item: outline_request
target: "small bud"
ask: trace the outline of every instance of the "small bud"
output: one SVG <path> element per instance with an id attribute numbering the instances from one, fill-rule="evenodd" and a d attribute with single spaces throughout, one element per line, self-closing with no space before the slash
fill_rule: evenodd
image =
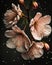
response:
<path id="1" fill-rule="evenodd" d="M 19 0 L 19 3 L 24 4 L 24 0 Z"/>
<path id="2" fill-rule="evenodd" d="M 33 4 L 33 8 L 36 9 L 37 9 L 38 5 L 39 4 L 35 1 L 31 4 Z"/>
<path id="3" fill-rule="evenodd" d="M 47 50 L 51 49 L 50 48 L 49 44 L 45 43 L 44 46 L 46 49 Z"/>

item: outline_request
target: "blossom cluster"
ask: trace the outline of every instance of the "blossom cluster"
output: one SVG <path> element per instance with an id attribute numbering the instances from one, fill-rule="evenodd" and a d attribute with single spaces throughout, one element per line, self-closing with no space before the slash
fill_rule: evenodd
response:
<path id="1" fill-rule="evenodd" d="M 23 17 L 23 13 L 22 9 L 21 9 L 19 4 L 18 5 L 17 7 L 16 5 L 12 3 L 12 9 L 6 11 L 6 13 L 4 15 L 4 23 L 6 27 L 8 30 L 5 31 L 5 35 L 8 39 L 6 42 L 6 46 L 9 48 L 14 49 L 15 47 L 17 51 L 20 52 L 21 55 L 24 60 L 30 60 L 28 59 L 34 60 L 34 58 L 40 58 L 43 54 L 44 53 L 43 48 L 48 49 L 50 48 L 49 44 L 45 42 L 41 42 L 42 38 L 46 36 L 49 36 L 51 33 L 51 26 L 49 24 L 51 21 L 51 16 L 49 15 L 42 16 L 42 13 L 38 12 L 36 14 L 34 17 L 35 18 L 32 18 L 29 22 L 31 23 L 29 25 L 31 34 L 33 38 L 33 39 L 35 39 L 31 41 L 30 39 L 24 30 L 23 30 L 19 27 L 17 26 L 19 25 L 17 25 L 21 17 L 22 18 Z M 38 6 L 37 2 L 33 2 L 33 4 L 35 8 L 35 10 Z M 20 3 L 24 5 L 24 0 L 19 0 L 19 2 Z M 40 42 L 35 42 L 34 40 L 40 40 Z"/>

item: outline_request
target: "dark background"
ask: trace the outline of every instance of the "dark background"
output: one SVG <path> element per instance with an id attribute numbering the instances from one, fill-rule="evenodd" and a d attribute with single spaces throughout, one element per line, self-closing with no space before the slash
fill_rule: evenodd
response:
<path id="1" fill-rule="evenodd" d="M 4 14 L 6 11 L 6 10 L 11 8 L 11 3 L 15 3 L 17 6 L 18 0 L 0 0 L 0 65 L 2 64 L 5 65 L 10 65 L 8 64 L 13 65 L 52 65 L 52 42 L 51 37 L 52 33 L 51 32 L 50 36 L 47 37 L 42 40 L 48 43 L 49 43 L 50 47 L 50 50 L 48 51 L 44 51 L 44 55 L 40 58 L 38 59 L 34 59 L 32 62 L 31 60 L 27 61 L 23 60 L 20 55 L 20 53 L 18 53 L 14 48 L 13 50 L 6 47 L 6 44 L 5 46 L 7 38 L 4 36 L 4 31 L 5 33 L 6 29 L 3 22 Z M 32 15 L 32 18 L 34 16 L 36 12 L 42 12 L 43 16 L 44 15 L 48 14 L 52 16 L 52 6 L 51 8 L 52 4 L 51 0 L 37 0 L 37 1 L 39 4 L 39 6 L 37 10 L 34 10 L 34 13 L 32 10 L 30 15 Z M 29 2 L 32 0 L 26 0 L 24 1 L 28 4 L 26 4 L 28 8 L 29 6 Z M 52 26 L 52 21 L 50 24 L 51 28 Z"/>

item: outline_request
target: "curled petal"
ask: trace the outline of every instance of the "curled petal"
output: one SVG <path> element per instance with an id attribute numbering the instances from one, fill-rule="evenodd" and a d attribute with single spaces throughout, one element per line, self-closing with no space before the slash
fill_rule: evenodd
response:
<path id="1" fill-rule="evenodd" d="M 15 37 L 16 35 L 16 33 L 12 30 L 8 30 L 5 32 L 5 36 L 9 38 Z"/>

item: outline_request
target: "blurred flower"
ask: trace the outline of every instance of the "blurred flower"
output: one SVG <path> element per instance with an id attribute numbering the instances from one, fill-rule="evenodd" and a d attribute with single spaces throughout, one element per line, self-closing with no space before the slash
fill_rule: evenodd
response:
<path id="1" fill-rule="evenodd" d="M 7 29 L 8 28 L 12 26 L 17 23 L 20 18 L 22 15 L 21 16 L 22 12 L 22 10 L 20 8 L 19 3 L 18 6 L 17 6 L 12 3 L 12 10 L 7 10 L 5 14 L 4 15 L 4 23 Z"/>
<path id="2" fill-rule="evenodd" d="M 33 3 L 33 8 L 36 9 L 37 9 L 38 5 L 39 4 L 35 1 L 33 1 L 32 5 Z"/>
<path id="3" fill-rule="evenodd" d="M 16 48 L 17 51 L 23 53 L 29 50 L 30 45 L 31 47 L 31 42 L 27 35 L 26 36 L 25 32 L 15 25 L 15 26 L 12 27 L 12 30 L 8 30 L 5 32 L 5 36 L 9 38 L 7 42 L 6 41 L 6 46 L 9 48 L 14 49 L 12 48 Z"/>
<path id="4" fill-rule="evenodd" d="M 43 37 L 48 36 L 50 35 L 51 31 L 51 27 L 48 25 L 51 21 L 51 16 L 50 15 L 46 15 L 42 17 L 41 18 L 42 14 L 43 13 L 38 12 L 35 16 L 35 17 L 31 19 L 30 23 L 29 27 L 30 25 L 30 30 L 33 37 L 33 38 L 37 40 L 41 40 Z"/>

